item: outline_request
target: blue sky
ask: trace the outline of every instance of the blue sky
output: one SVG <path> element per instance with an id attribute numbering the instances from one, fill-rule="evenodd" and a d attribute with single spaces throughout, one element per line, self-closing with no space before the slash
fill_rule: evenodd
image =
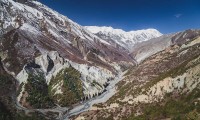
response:
<path id="1" fill-rule="evenodd" d="M 114 28 L 118 28 L 122 29 L 126 31 L 150 28 L 154 28 L 165 34 L 167 33 L 171 33 L 188 29 L 200 29 L 200 0 L 38 0 L 53 9 L 64 15 L 83 26 L 89 26 L 93 25 L 100 26 L 111 26 Z"/>

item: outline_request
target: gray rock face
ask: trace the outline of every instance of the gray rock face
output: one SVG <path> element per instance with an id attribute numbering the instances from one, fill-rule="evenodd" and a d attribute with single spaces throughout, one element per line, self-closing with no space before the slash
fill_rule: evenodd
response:
<path id="1" fill-rule="evenodd" d="M 85 98 L 91 98 L 101 93 L 105 90 L 105 85 L 107 84 L 108 80 L 110 80 L 115 77 L 114 76 L 110 71 L 100 67 L 90 66 L 86 64 L 79 64 L 63 58 L 55 51 L 52 51 L 47 53 L 40 56 L 36 57 L 34 61 L 30 63 L 26 64 L 22 71 L 16 77 L 20 85 L 22 84 L 21 92 L 20 93 L 18 97 L 18 101 L 21 102 L 24 96 L 23 92 L 27 91 L 26 90 L 25 87 L 27 83 L 30 76 L 43 76 L 43 79 L 46 80 L 46 83 L 48 86 L 52 79 L 56 78 L 57 75 L 63 70 L 70 67 L 77 70 L 80 74 L 80 79 L 82 84 L 81 88 Z M 54 91 L 54 96 L 57 95 L 63 95 L 64 93 L 62 86 L 64 83 L 58 79 L 59 82 L 54 81 L 54 83 L 52 87 L 52 91 Z M 77 89 L 81 89 L 79 88 L 74 88 Z"/>
<path id="2" fill-rule="evenodd" d="M 165 49 L 171 45 L 172 45 L 171 39 L 173 35 L 163 35 L 163 36 L 156 38 L 151 39 L 151 40 L 139 43 L 134 46 L 133 47 L 131 51 L 132 51 L 131 56 L 133 56 L 133 58 L 135 58 L 138 63 L 139 63 L 150 56 L 156 53 Z"/>

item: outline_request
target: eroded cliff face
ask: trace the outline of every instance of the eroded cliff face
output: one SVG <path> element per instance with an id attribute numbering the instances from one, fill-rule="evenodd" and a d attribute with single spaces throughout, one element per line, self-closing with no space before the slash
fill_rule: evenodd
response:
<path id="1" fill-rule="evenodd" d="M 200 63 L 200 45 L 199 30 L 188 30 L 181 33 L 175 34 L 173 38 L 171 39 L 173 44 L 163 50 L 148 57 L 140 63 L 139 63 L 137 67 L 134 67 L 128 71 L 124 79 L 118 83 L 118 92 L 105 103 L 94 105 L 88 112 L 84 112 L 74 118 L 95 119 L 136 119 L 141 118 L 145 119 L 147 118 L 152 119 L 181 118 L 179 119 L 190 118 L 199 119 L 198 117 L 200 114 L 199 109 L 200 105 L 199 100 L 200 71 L 199 67 Z"/>
<path id="2" fill-rule="evenodd" d="M 113 79 L 116 76 L 112 72 L 104 68 L 96 66 L 89 66 L 86 64 L 79 64 L 63 58 L 55 51 L 51 51 L 51 52 L 41 55 L 35 58 L 35 60 L 25 65 L 23 69 L 16 77 L 20 85 L 20 92 L 18 96 L 18 101 L 26 107 L 33 107 L 27 99 L 33 95 L 29 89 L 35 89 L 36 86 L 40 86 L 39 83 L 41 84 L 42 88 L 35 93 L 36 94 L 46 89 L 48 94 L 42 96 L 47 96 L 51 99 L 59 103 L 63 106 L 68 106 L 93 97 L 104 92 L 106 86 L 108 81 Z M 66 104 L 70 101 L 64 101 L 64 97 L 72 100 L 74 98 L 79 100 L 75 100 L 70 104 Z M 50 105 L 46 107 L 51 107 Z"/>

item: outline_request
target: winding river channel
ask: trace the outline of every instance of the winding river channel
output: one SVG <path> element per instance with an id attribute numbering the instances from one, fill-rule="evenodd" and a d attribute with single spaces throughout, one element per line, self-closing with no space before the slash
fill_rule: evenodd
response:
<path id="1" fill-rule="evenodd" d="M 109 84 L 106 89 L 106 92 L 103 93 L 99 96 L 95 96 L 97 97 L 92 98 L 85 102 L 81 104 L 70 110 L 70 111 L 63 115 L 63 119 L 66 120 L 68 120 L 68 118 L 74 115 L 76 115 L 88 110 L 92 107 L 92 105 L 99 103 L 101 103 L 105 102 L 111 97 L 115 94 L 116 90 L 115 87 L 116 89 L 115 85 L 122 79 L 123 79 L 123 76 L 125 72 L 123 73 L 119 73 L 118 76 L 116 76 L 114 80 L 110 81 Z"/>

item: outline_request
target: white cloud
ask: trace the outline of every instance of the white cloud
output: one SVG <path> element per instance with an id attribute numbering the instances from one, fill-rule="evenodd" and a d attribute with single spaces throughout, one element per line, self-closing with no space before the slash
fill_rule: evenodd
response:
<path id="1" fill-rule="evenodd" d="M 179 13 L 180 14 L 177 14 L 173 15 L 177 18 L 179 18 L 183 15 Z"/>

